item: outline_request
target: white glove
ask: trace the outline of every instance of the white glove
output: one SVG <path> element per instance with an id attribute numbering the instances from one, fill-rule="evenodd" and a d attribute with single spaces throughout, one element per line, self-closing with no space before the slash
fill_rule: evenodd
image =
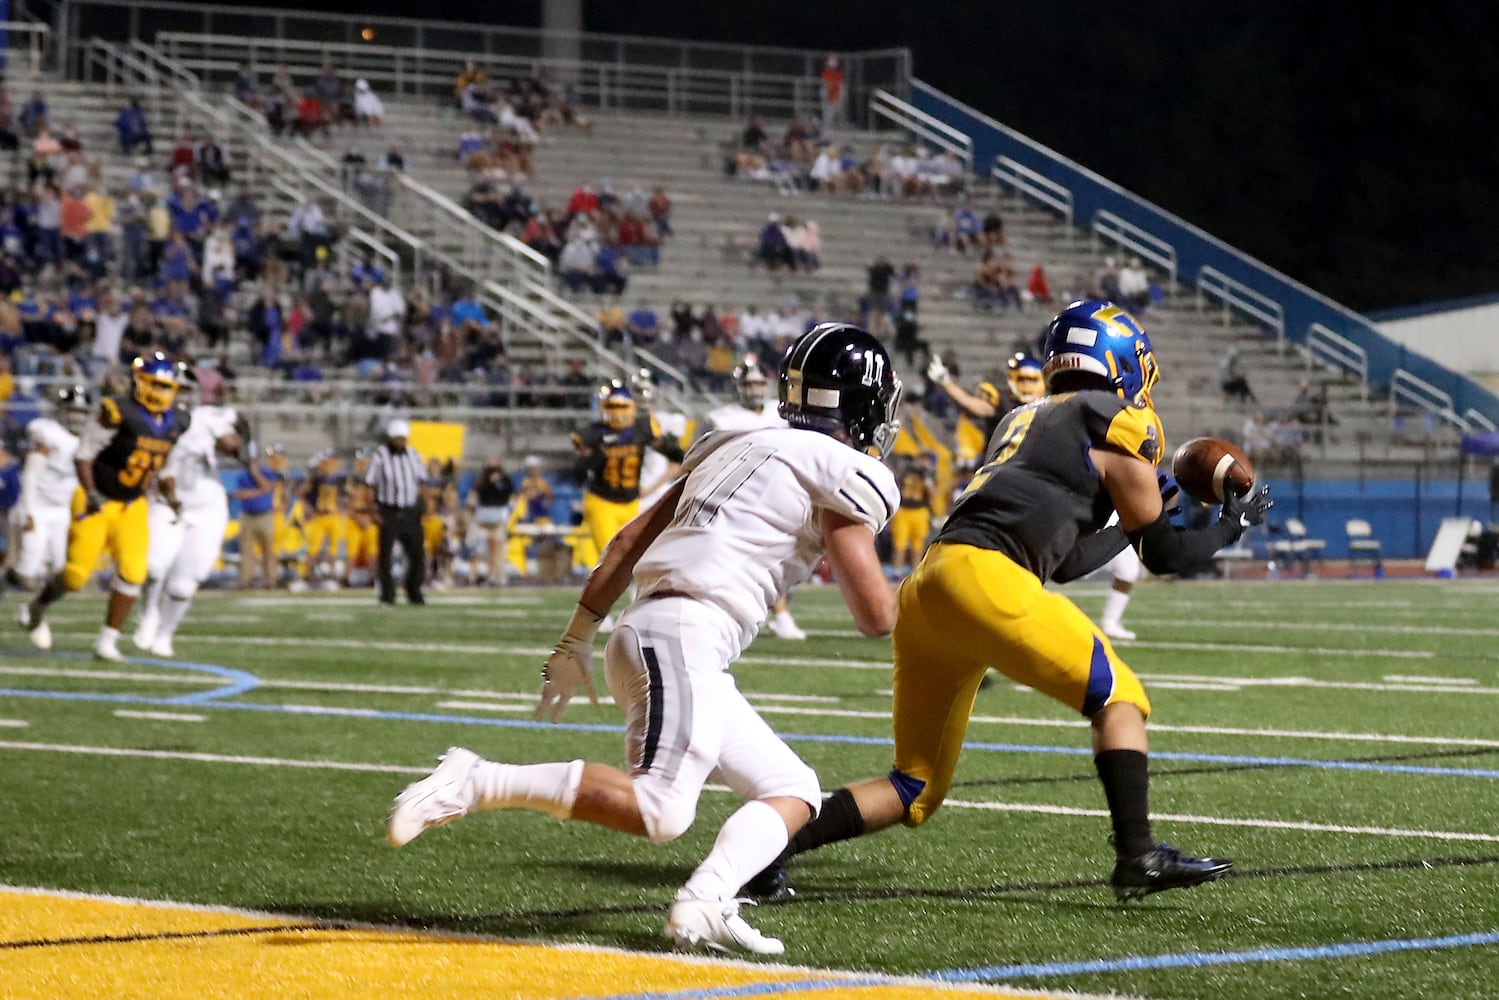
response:
<path id="1" fill-rule="evenodd" d="M 586 692 L 592 704 L 597 705 L 598 699 L 592 674 L 592 641 L 603 618 L 579 603 L 567 629 L 543 665 L 541 698 L 533 718 L 553 722 L 559 721 L 562 712 L 580 685 Z"/>
<path id="2" fill-rule="evenodd" d="M 940 356 L 933 356 L 926 370 L 926 376 L 932 382 L 940 386 L 945 386 L 950 378 L 948 370 Z"/>

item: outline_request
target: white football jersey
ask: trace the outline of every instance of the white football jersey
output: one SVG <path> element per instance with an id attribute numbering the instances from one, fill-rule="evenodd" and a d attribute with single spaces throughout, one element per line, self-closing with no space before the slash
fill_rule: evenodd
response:
<path id="1" fill-rule="evenodd" d="M 190 427 L 173 446 L 158 478 L 172 478 L 175 482 L 175 494 L 185 509 L 226 503 L 226 495 L 219 476 L 217 438 L 233 432 L 236 415 L 233 409 L 214 406 L 201 406 L 193 409 Z"/>
<path id="2" fill-rule="evenodd" d="M 778 401 L 768 399 L 759 410 L 749 409 L 738 403 L 729 404 L 715 409 L 709 413 L 706 419 L 708 430 L 729 431 L 787 427 L 786 421 L 778 414 Z"/>
<path id="3" fill-rule="evenodd" d="M 640 600 L 658 591 L 676 591 L 724 611 L 739 628 L 742 648 L 752 640 L 772 603 L 793 586 L 808 579 L 824 551 L 819 509 L 831 509 L 880 533 L 899 504 L 899 493 L 893 474 L 881 461 L 823 434 L 809 430 L 768 428 L 754 431 L 709 433 L 692 446 L 681 468 L 689 475 L 673 521 L 637 562 L 634 578 Z"/>
<path id="4" fill-rule="evenodd" d="M 36 501 L 42 505 L 69 508 L 78 484 L 75 459 L 80 439 L 53 418 L 39 417 L 26 425 L 27 441 L 34 447 L 39 445 L 47 449 L 46 462 L 33 488 Z"/>

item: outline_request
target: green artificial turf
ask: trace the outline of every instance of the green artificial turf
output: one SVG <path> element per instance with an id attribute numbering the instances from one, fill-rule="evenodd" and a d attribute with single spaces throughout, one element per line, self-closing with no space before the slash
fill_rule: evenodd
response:
<path id="1" fill-rule="evenodd" d="M 792 962 L 914 974 L 981 969 L 1012 985 L 1140 996 L 1250 1000 L 1271 996 L 1491 997 L 1499 970 L 1499 655 L 1499 582 L 1145 583 L 1126 615 L 1141 641 L 1121 649 L 1153 698 L 1153 812 L 1160 835 L 1188 851 L 1235 857 L 1239 875 L 1225 883 L 1118 906 L 1104 884 L 1111 861 L 1106 818 L 977 805 L 1101 810 L 1084 727 L 1068 710 L 1002 679 L 980 694 L 950 804 L 919 831 L 900 830 L 807 855 L 792 868 L 797 901 L 754 911 L 753 922 L 786 940 Z M 177 641 L 180 659 L 252 674 L 257 687 L 202 702 L 181 701 L 248 678 L 148 662 L 97 664 L 86 657 L 103 602 L 80 597 L 57 608 L 54 654 L 36 654 L 16 632 L 0 650 L 0 719 L 27 725 L 0 728 L 8 805 L 0 815 L 0 882 L 659 950 L 664 907 L 736 803 L 724 792 L 705 793 L 695 828 L 666 847 L 529 813 L 489 813 L 428 834 L 400 852 L 383 843 L 389 799 L 455 742 L 497 759 L 620 761 L 621 737 L 610 728 L 536 728 L 514 707 L 533 700 L 540 660 L 566 619 L 573 591 L 520 591 L 435 597 L 427 608 L 378 609 L 365 595 L 252 598 L 203 594 Z M 794 605 L 809 642 L 758 640 L 736 672 L 741 686 L 831 787 L 888 769 L 889 642 L 856 637 L 834 589 L 800 591 Z M 575 703 L 566 724 L 617 727 L 615 708 Z M 1066 972 L 1058 964 L 1132 958 L 1138 967 Z M 1259 961 L 1211 965 L 1200 956 L 1265 950 Z M 204 722 L 118 717 L 120 711 L 204 715 Z M 1487 934 L 1482 944 L 1438 949 L 1420 941 Z M 1101 587 L 1074 590 L 1084 611 L 1099 611 Z M 1419 942 L 1388 953 L 1358 954 L 1368 942 Z M 293 766 L 300 761 L 372 765 L 374 771 Z M 101 755 L 98 748 L 164 752 L 161 758 Z M 1312 766 L 1320 762 L 1357 762 L 1364 770 Z"/>

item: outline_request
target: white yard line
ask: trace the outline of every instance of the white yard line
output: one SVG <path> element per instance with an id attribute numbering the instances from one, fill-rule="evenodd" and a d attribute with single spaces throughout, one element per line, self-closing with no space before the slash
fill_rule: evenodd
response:
<path id="1" fill-rule="evenodd" d="M 27 728 L 30 724 L 27 720 L 13 719 L 0 719 L 0 728 L 16 729 Z"/>
<path id="2" fill-rule="evenodd" d="M 534 703 L 526 704 L 481 702 L 458 700 L 439 701 L 435 704 L 438 708 L 501 713 L 530 713 L 535 711 L 536 707 Z"/>
<path id="3" fill-rule="evenodd" d="M 1275 677 L 1255 678 L 1231 676 L 1141 672 L 1139 676 L 1153 686 L 1163 683 L 1182 683 L 1231 684 L 1238 687 L 1305 688 L 1412 693 L 1429 693 L 1475 695 L 1499 695 L 1499 687 L 1482 687 L 1454 684 L 1449 682 L 1424 680 L 1420 683 L 1407 682 L 1395 683 L 1344 681 L 1325 681 L 1302 677 Z"/>
<path id="4" fill-rule="evenodd" d="M 1304 622 L 1256 620 L 1251 622 L 1240 619 L 1205 619 L 1194 616 L 1184 616 L 1176 618 L 1152 618 L 1131 616 L 1129 623 L 1132 628 L 1171 627 L 1211 628 L 1330 632 L 1363 634 L 1414 635 L 1493 637 L 1499 636 L 1499 628 L 1485 628 L 1431 625 L 1410 625 L 1361 622 Z"/>
<path id="5" fill-rule="evenodd" d="M 1396 838 L 1407 838 L 1473 842 L 1499 843 L 1499 834 L 1360 826 L 1255 818 L 1234 818 L 1184 814 L 1168 814 L 1152 813 L 1152 820 L 1171 822 L 1259 829 L 1274 829 L 1361 835 Z M 1110 815 L 1107 810 L 1024 803 L 987 802 L 948 799 L 943 806 L 992 811 L 1074 816 L 1106 817 Z"/>
<path id="6" fill-rule="evenodd" d="M 114 747 L 10 741 L 0 741 L 0 751 L 6 750 L 184 761 L 203 763 L 409 775 L 430 774 L 431 766 L 413 767 L 384 764 L 305 760 L 287 758 L 231 755 Z M 1447 841 L 1499 842 L 1499 834 L 1375 827 L 1257 818 L 1237 818 L 1183 814 L 1157 814 L 1155 818 L 1160 821 L 1257 829 L 1273 829 Z M 1025 803 L 1013 803 L 950 799 L 945 802 L 947 808 L 1073 816 L 1108 817 L 1108 810 Z"/>
<path id="7" fill-rule="evenodd" d="M 1430 677 L 1411 675 L 1385 675 L 1383 680 L 1390 683 L 1403 684 L 1463 685 L 1470 686 L 1479 684 L 1479 680 L 1472 678 L 1454 678 Z"/>
<path id="8" fill-rule="evenodd" d="M 155 721 L 175 721 L 197 723 L 204 722 L 207 717 L 201 714 L 127 710 L 119 709 L 112 713 L 116 718 Z"/>

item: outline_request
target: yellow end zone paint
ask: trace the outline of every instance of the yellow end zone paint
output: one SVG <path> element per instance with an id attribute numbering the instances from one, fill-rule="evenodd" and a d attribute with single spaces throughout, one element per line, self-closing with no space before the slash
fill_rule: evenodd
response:
<path id="1" fill-rule="evenodd" d="M 4 995 L 15 1000 L 91 996 L 171 998 L 297 996 L 323 998 L 420 997 L 429 1000 L 471 1000 L 475 996 L 527 998 L 603 998 L 627 994 L 755 987 L 755 997 L 858 998 L 862 1000 L 913 1000 L 973 994 L 1034 999 L 1060 995 L 897 981 L 876 985 L 805 989 L 810 979 L 835 981 L 855 974 L 784 966 L 627 952 L 600 948 L 517 943 L 478 937 L 370 927 L 332 928 L 311 919 L 138 900 L 0 887 L 0 963 L 4 969 Z M 788 984 L 786 992 L 765 988 L 780 981 Z"/>

